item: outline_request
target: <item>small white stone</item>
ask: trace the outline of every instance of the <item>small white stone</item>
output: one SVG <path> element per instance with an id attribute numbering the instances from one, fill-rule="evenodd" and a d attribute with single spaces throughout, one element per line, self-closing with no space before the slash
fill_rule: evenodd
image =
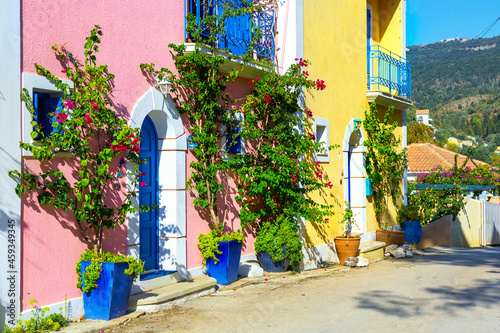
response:
<path id="1" fill-rule="evenodd" d="M 239 276 L 246 277 L 253 277 L 262 276 L 264 272 L 262 268 L 256 263 L 246 262 L 239 264 L 238 274 Z"/>
<path id="2" fill-rule="evenodd" d="M 411 250 L 407 250 L 406 253 L 406 257 L 411 257 L 409 258 L 413 257 L 413 252 Z"/>
<path id="3" fill-rule="evenodd" d="M 393 256 L 397 259 L 401 258 L 405 258 L 405 252 L 402 248 L 398 248 L 390 252 L 392 256 Z"/>
<path id="4" fill-rule="evenodd" d="M 398 248 L 398 245 L 394 244 L 390 244 L 392 245 L 388 245 L 385 249 L 386 254 L 387 253 L 389 252 L 389 253 L 394 250 Z"/>
<path id="5" fill-rule="evenodd" d="M 403 244 L 402 247 L 405 251 L 412 250 L 413 246 L 410 244 Z"/>
<path id="6" fill-rule="evenodd" d="M 368 259 L 360 257 L 356 257 L 358 258 L 357 266 L 360 267 L 364 267 L 369 265 L 369 263 Z"/>

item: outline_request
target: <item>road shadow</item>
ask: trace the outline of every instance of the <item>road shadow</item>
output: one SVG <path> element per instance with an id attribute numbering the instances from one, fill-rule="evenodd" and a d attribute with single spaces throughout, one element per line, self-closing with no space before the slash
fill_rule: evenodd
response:
<path id="1" fill-rule="evenodd" d="M 444 264 L 448 265 L 469 267 L 490 266 L 493 268 L 500 268 L 500 247 L 465 248 L 456 248 L 444 246 L 437 246 L 435 247 L 423 249 L 425 255 L 419 256 L 415 256 L 414 259 L 415 263 L 422 264 Z"/>
<path id="2" fill-rule="evenodd" d="M 413 317 L 430 313 L 437 315 L 441 313 L 451 316 L 460 316 L 456 311 L 498 307 L 500 303 L 498 296 L 500 292 L 500 280 L 493 281 L 485 279 L 477 279 L 467 286 L 449 286 L 443 285 L 430 288 L 426 288 L 416 292 L 426 296 L 420 297 L 411 297 L 386 290 L 377 290 L 364 293 L 355 298 L 358 303 L 357 308 L 377 311 L 389 316 L 404 318 Z"/>
<path id="3" fill-rule="evenodd" d="M 458 285 L 452 281 L 446 280 L 438 281 L 430 287 L 420 286 L 417 278 L 411 295 L 396 292 L 392 290 L 372 290 L 358 294 L 355 298 L 357 302 L 356 308 L 378 311 L 385 315 L 403 318 L 417 316 L 431 313 L 437 316 L 441 314 L 449 316 L 460 316 L 459 312 L 465 310 L 496 308 L 500 307 L 500 300 L 498 296 L 500 292 L 500 281 L 499 277 L 500 269 L 500 248 L 486 248 L 462 249 L 443 247 L 435 247 L 427 249 L 427 255 L 417 256 L 412 259 L 416 266 L 429 265 L 434 264 L 439 271 L 438 265 L 448 265 L 468 267 L 475 267 L 482 266 L 491 268 L 469 283 Z"/>

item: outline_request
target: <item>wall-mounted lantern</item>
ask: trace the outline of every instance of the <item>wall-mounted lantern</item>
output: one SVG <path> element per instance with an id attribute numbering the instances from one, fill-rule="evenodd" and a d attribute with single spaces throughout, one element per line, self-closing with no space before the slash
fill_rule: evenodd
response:
<path id="1" fill-rule="evenodd" d="M 362 122 L 360 121 L 362 120 L 356 119 L 353 120 L 354 124 L 354 130 L 358 131 L 359 130 L 360 130 Z"/>
<path id="2" fill-rule="evenodd" d="M 158 76 L 155 79 L 155 84 L 156 86 L 164 96 L 165 98 L 169 94 L 172 83 L 166 78 L 164 78 L 160 80 Z"/>

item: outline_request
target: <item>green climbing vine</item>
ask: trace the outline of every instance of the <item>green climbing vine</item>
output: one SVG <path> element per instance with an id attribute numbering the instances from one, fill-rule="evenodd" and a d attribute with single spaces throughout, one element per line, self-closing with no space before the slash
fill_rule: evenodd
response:
<path id="1" fill-rule="evenodd" d="M 363 126 L 367 134 L 367 139 L 364 143 L 367 149 L 366 156 L 366 164 L 367 176 L 372 182 L 373 186 L 374 206 L 376 215 L 379 222 L 388 214 L 389 199 L 396 207 L 401 199 L 402 193 L 402 183 L 407 161 L 406 156 L 406 149 L 401 149 L 401 139 L 395 137 L 394 132 L 398 125 L 397 121 L 393 121 L 394 106 L 390 106 L 381 118 L 375 103 L 372 103 L 369 108 L 365 112 L 365 118 L 363 121 Z"/>

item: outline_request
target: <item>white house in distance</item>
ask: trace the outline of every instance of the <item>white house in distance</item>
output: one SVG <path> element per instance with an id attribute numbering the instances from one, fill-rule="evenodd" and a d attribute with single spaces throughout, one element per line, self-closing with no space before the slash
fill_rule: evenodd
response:
<path id="1" fill-rule="evenodd" d="M 429 110 L 416 110 L 416 118 L 418 122 L 418 123 L 427 125 L 428 126 L 432 126 L 432 120 L 429 116 Z"/>

